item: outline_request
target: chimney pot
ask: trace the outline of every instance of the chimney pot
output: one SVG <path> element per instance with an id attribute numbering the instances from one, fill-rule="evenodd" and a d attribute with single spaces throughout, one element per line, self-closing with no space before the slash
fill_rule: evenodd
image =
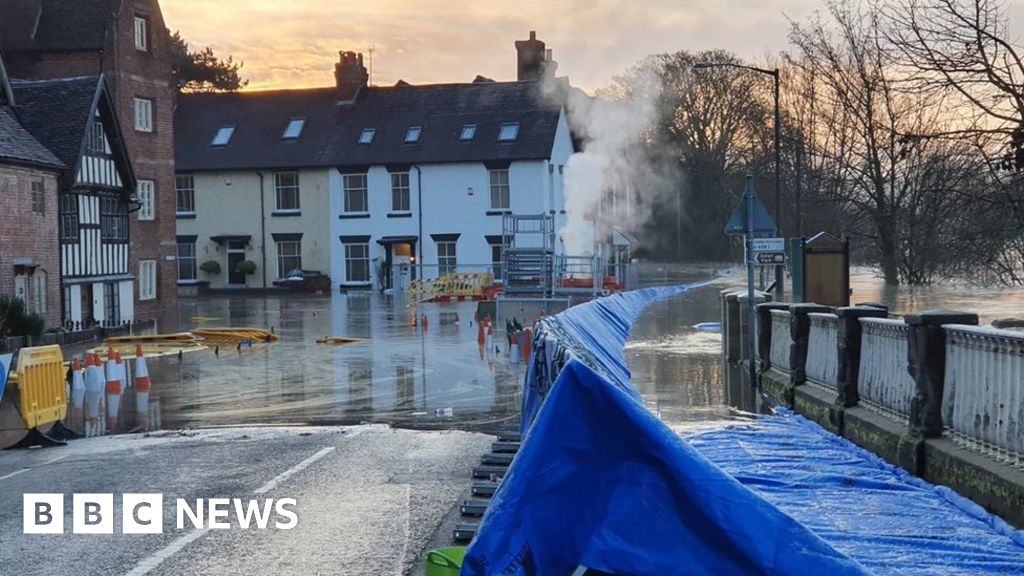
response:
<path id="1" fill-rule="evenodd" d="M 336 87 L 339 102 L 353 102 L 361 91 L 368 86 L 368 73 L 363 63 L 363 54 L 350 51 L 339 51 L 339 61 L 335 66 Z"/>
<path id="2" fill-rule="evenodd" d="M 529 39 L 516 41 L 515 45 L 517 52 L 517 81 L 536 81 L 542 78 L 546 53 L 544 42 L 537 39 L 535 31 L 531 30 L 529 34 Z"/>

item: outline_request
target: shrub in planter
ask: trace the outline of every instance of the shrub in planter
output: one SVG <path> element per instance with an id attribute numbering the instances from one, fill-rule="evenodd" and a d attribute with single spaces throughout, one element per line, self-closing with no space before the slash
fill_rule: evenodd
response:
<path id="1" fill-rule="evenodd" d="M 220 274 L 221 271 L 221 267 L 218 261 L 212 260 L 207 260 L 200 265 L 200 270 L 207 274 L 214 275 Z"/>
<path id="2" fill-rule="evenodd" d="M 0 337 L 17 336 L 28 336 L 34 339 L 40 339 L 44 329 L 44 320 L 39 316 L 26 310 L 24 302 L 19 298 L 14 298 L 4 295 L 0 295 Z"/>
<path id="3" fill-rule="evenodd" d="M 238 263 L 236 268 L 236 272 L 248 275 L 254 274 L 256 270 L 256 265 L 253 261 L 249 260 L 245 260 Z"/>

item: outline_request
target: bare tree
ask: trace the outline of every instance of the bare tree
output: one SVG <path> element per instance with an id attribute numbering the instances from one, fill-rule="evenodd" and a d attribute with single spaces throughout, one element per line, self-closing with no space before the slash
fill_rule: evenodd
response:
<path id="1" fill-rule="evenodd" d="M 884 13 L 889 22 L 888 31 L 892 44 L 899 52 L 903 68 L 909 71 L 907 80 L 914 90 L 944 94 L 948 117 L 953 121 L 941 135 L 970 140 L 987 159 L 988 176 L 985 186 L 975 191 L 980 204 L 990 210 L 992 225 L 984 232 L 990 238 L 985 248 L 991 251 L 982 258 L 997 281 L 1018 284 L 1024 282 L 1024 63 L 1022 50 L 1009 41 L 1006 17 L 999 2 L 992 0 L 901 0 L 886 6 Z"/>
<path id="2" fill-rule="evenodd" d="M 647 153 L 678 166 L 685 175 L 678 190 L 663 198 L 665 205 L 654 211 L 648 236 L 661 235 L 663 248 L 670 248 L 679 258 L 723 259 L 731 254 L 729 243 L 722 233 L 722 228 L 742 191 L 744 174 L 750 170 L 765 176 L 770 174 L 771 127 L 770 84 L 761 76 L 742 69 L 723 66 L 696 71 L 693 65 L 702 62 L 721 64 L 743 64 L 734 54 L 720 50 L 694 53 L 683 51 L 649 57 L 616 79 L 604 95 L 619 100 L 648 97 L 655 93 L 656 108 L 646 140 Z"/>

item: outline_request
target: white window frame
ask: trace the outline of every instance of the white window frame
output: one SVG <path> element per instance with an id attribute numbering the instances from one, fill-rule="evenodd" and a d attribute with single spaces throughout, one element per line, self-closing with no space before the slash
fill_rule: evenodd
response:
<path id="1" fill-rule="evenodd" d="M 139 51 L 145 52 L 149 51 L 148 33 L 149 23 L 146 17 L 138 15 L 134 17 L 134 41 L 135 49 Z"/>
<path id="2" fill-rule="evenodd" d="M 343 175 L 343 183 L 342 214 L 369 214 L 368 195 L 368 177 L 367 173 L 358 173 L 356 174 L 347 174 Z M 351 198 L 357 195 L 361 195 L 362 210 L 353 209 L 356 203 Z M 361 185 L 355 185 L 359 183 L 361 179 Z"/>
<path id="3" fill-rule="evenodd" d="M 365 145 L 372 144 L 375 136 L 376 130 L 375 128 L 363 128 L 358 139 L 358 144 Z"/>
<path id="4" fill-rule="evenodd" d="M 418 142 L 422 134 L 422 126 L 413 126 L 408 128 L 405 138 L 404 142 L 407 144 L 412 144 Z"/>
<path id="5" fill-rule="evenodd" d="M 47 292 L 48 274 L 37 271 L 31 278 L 32 290 L 32 311 L 41 316 L 46 314 L 47 310 Z"/>
<path id="6" fill-rule="evenodd" d="M 134 123 L 134 127 L 137 132 L 153 133 L 153 100 L 149 98 L 139 97 L 133 97 Z"/>
<path id="7" fill-rule="evenodd" d="M 45 214 L 46 208 L 45 180 L 41 178 L 37 179 L 33 178 L 30 183 L 31 193 L 31 200 L 32 212 L 38 214 Z"/>
<path id="8" fill-rule="evenodd" d="M 296 170 L 291 172 L 274 172 L 275 201 L 275 213 L 280 214 L 297 214 L 301 213 L 300 193 L 300 175 Z M 294 195 L 294 206 L 282 207 L 282 198 L 286 198 L 289 195 Z M 290 179 L 294 176 L 294 183 L 284 183 L 285 178 Z"/>
<path id="9" fill-rule="evenodd" d="M 511 205 L 509 170 L 507 169 L 493 169 L 489 170 L 490 210 L 509 210 Z"/>
<path id="10" fill-rule="evenodd" d="M 516 140 L 518 136 L 518 131 L 520 126 L 518 122 L 505 122 L 500 125 L 498 137 L 498 142 L 512 142 Z"/>
<path id="11" fill-rule="evenodd" d="M 297 269 L 302 270 L 302 250 L 301 239 L 295 240 L 280 240 L 276 241 L 278 276 L 279 279 L 285 279 L 287 273 Z M 297 259 L 298 266 L 286 266 L 284 263 L 286 259 Z M 286 248 L 293 249 L 295 253 L 284 254 Z"/>
<path id="12" fill-rule="evenodd" d="M 198 280 L 197 251 L 197 247 L 196 242 L 183 242 L 179 241 L 177 244 L 177 280 L 180 282 L 194 282 Z M 191 278 L 182 278 L 182 265 L 189 267 L 191 274 Z M 182 255 L 182 246 L 190 246 L 191 255 Z"/>
<path id="13" fill-rule="evenodd" d="M 367 284 L 371 282 L 371 276 L 369 252 L 369 243 L 357 242 L 353 243 L 344 243 L 345 264 L 346 282 L 356 284 Z M 353 266 L 359 264 L 365 267 L 366 275 L 365 279 L 352 279 Z M 356 248 L 360 248 L 364 251 L 363 255 L 357 257 L 353 257 L 352 252 Z"/>
<path id="14" fill-rule="evenodd" d="M 175 178 L 176 216 L 195 216 L 195 189 L 194 176 L 190 174 L 176 174 Z M 182 202 L 183 195 L 187 198 L 187 202 Z M 191 207 L 191 210 L 181 208 L 186 208 Z"/>
<path id="15" fill-rule="evenodd" d="M 439 277 L 457 272 L 457 240 L 436 241 L 438 272 Z"/>
<path id="16" fill-rule="evenodd" d="M 391 184 L 391 213 L 405 214 L 411 212 L 411 197 L 410 176 L 410 172 L 394 172 L 390 174 Z M 404 198 L 404 207 L 402 207 L 400 202 L 396 204 L 396 200 L 400 200 Z"/>
<path id="17" fill-rule="evenodd" d="M 470 141 L 474 140 L 477 127 L 476 124 L 468 124 L 463 126 L 460 136 L 460 141 Z"/>
<path id="18" fill-rule="evenodd" d="M 139 292 L 138 299 L 141 301 L 155 299 L 157 294 L 156 283 L 156 260 L 139 260 L 139 275 L 138 282 Z"/>
<path id="19" fill-rule="evenodd" d="M 137 193 L 140 203 L 140 208 L 138 211 L 138 221 L 151 221 L 155 220 L 155 182 L 152 180 L 137 180 Z"/>

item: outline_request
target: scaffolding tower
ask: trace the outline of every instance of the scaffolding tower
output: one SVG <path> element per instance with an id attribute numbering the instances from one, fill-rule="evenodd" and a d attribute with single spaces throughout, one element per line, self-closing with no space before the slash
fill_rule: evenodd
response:
<path id="1" fill-rule="evenodd" d="M 504 280 L 504 293 L 508 295 L 526 295 L 548 297 L 552 295 L 555 245 L 555 223 L 553 214 L 532 214 L 528 215 L 506 214 L 503 218 L 502 251 L 502 261 Z"/>

